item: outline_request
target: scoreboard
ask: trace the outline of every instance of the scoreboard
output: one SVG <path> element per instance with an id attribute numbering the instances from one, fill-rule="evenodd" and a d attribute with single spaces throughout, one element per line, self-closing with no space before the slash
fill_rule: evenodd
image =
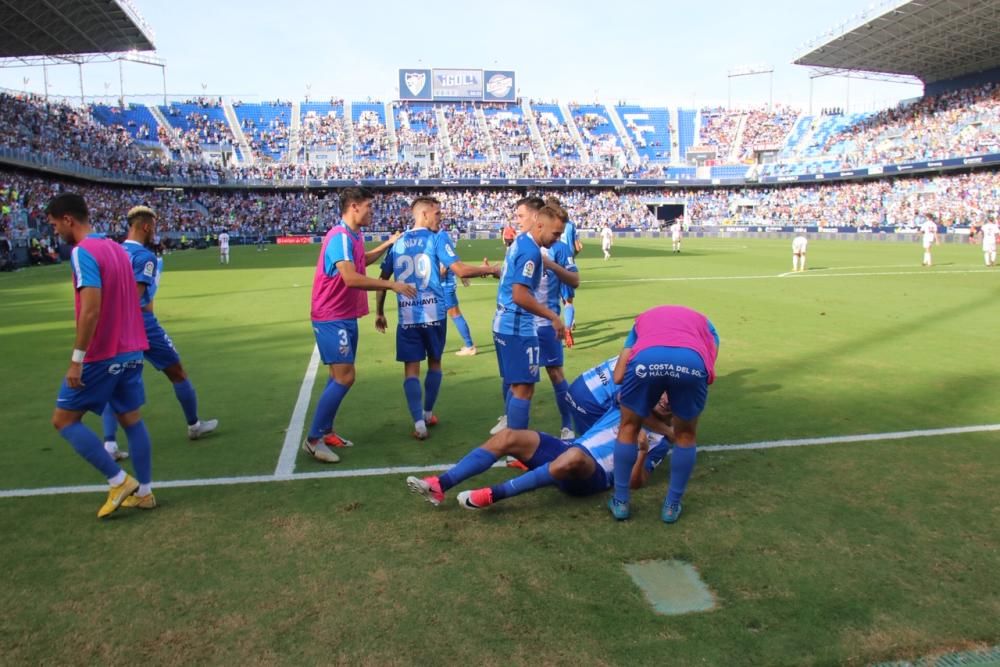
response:
<path id="1" fill-rule="evenodd" d="M 399 99 L 405 101 L 461 101 L 516 102 L 515 72 L 502 70 L 464 69 L 451 68 L 414 68 L 399 70 Z"/>

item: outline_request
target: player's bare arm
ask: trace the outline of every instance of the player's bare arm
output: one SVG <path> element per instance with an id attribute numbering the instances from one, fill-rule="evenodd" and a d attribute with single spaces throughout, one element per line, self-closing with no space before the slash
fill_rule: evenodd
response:
<path id="1" fill-rule="evenodd" d="M 564 338 L 565 326 L 560 317 L 535 299 L 529 287 L 519 283 L 513 284 L 512 295 L 512 299 L 514 303 L 526 311 L 530 313 L 549 320 L 555 330 L 557 338 Z"/>
<path id="2" fill-rule="evenodd" d="M 376 310 L 375 327 L 378 332 L 385 333 L 387 329 L 387 321 L 384 310 L 387 291 L 382 289 L 376 291 Z M 380 279 L 388 281 L 391 273 L 384 271 L 380 274 Z"/>
<path id="3" fill-rule="evenodd" d="M 80 314 L 78 319 L 74 349 L 86 351 L 89 346 L 97 327 L 101 306 L 101 289 L 94 287 L 85 287 L 80 289 Z M 70 365 L 65 376 L 68 386 L 75 389 L 83 387 L 82 378 L 82 362 L 71 361 Z"/>
<path id="4" fill-rule="evenodd" d="M 337 261 L 336 267 L 348 287 L 370 291 L 383 290 L 392 290 L 398 294 L 413 298 L 416 294 L 416 288 L 403 282 L 372 278 L 358 273 L 355 269 L 353 262 L 346 260 Z"/>
<path id="5" fill-rule="evenodd" d="M 543 263 L 545 268 L 553 271 L 561 282 L 573 288 L 579 287 L 580 279 L 579 273 L 569 270 L 547 257 L 543 257 Z"/>
<path id="6" fill-rule="evenodd" d="M 501 270 L 499 265 L 491 265 L 487 262 L 482 265 L 476 266 L 471 266 L 461 261 L 454 261 L 449 268 L 463 281 L 465 281 L 470 278 L 490 276 L 495 278 L 499 278 Z"/>
<path id="7" fill-rule="evenodd" d="M 626 365 L 631 354 L 631 347 L 624 347 L 620 354 L 613 373 L 613 380 L 615 384 L 619 385 L 623 382 L 626 369 Z"/>

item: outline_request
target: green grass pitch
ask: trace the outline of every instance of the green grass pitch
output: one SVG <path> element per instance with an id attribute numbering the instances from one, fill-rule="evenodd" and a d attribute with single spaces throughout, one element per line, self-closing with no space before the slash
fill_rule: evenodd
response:
<path id="1" fill-rule="evenodd" d="M 919 431 L 1000 423 L 996 333 L 1000 324 L 1000 272 L 984 269 L 978 247 L 954 244 L 935 248 L 935 266 L 924 270 L 918 243 L 813 241 L 806 274 L 790 275 L 790 240 L 688 239 L 681 255 L 670 254 L 670 239 L 620 239 L 606 263 L 592 241 L 578 258 L 584 285 L 577 291 L 577 345 L 565 354 L 568 379 L 618 351 L 635 314 L 662 302 L 688 305 L 709 314 L 722 338 L 717 374 L 698 435 L 702 446 L 913 431 L 913 437 L 774 449 L 706 451 L 700 454 L 680 523 L 667 527 L 657 518 L 667 479 L 662 468 L 634 498 L 632 520 L 616 525 L 603 507 L 604 497 L 574 500 L 549 489 L 511 499 L 480 513 L 466 512 L 449 499 L 436 509 L 407 492 L 402 473 L 159 489 L 156 512 L 121 511 L 104 523 L 95 519 L 101 492 L 0 498 L 0 555 L 5 577 L 0 615 L 0 655 L 4 664 L 180 664 L 860 665 L 1000 644 L 1000 502 L 997 495 L 1000 432 L 986 431 L 927 436 Z M 314 344 L 307 311 L 317 247 L 233 248 L 232 265 L 220 268 L 213 250 L 168 255 L 156 309 L 198 391 L 202 416 L 220 418 L 219 433 L 192 443 L 168 381 L 147 367 L 145 417 L 153 439 L 155 480 L 194 480 L 273 475 Z M 496 282 L 478 279 L 458 294 L 480 352 L 475 358 L 456 358 L 460 340 L 451 324 L 436 428 L 424 443 L 412 440 L 392 334 L 376 334 L 373 316 L 362 320 L 357 382 L 343 405 L 336 429 L 357 443 L 334 468 L 297 455 L 295 474 L 448 464 L 482 441 L 502 410 L 490 328 Z M 48 420 L 73 341 L 72 289 L 67 265 L 0 275 L 0 491 L 100 484 L 101 480 L 55 433 Z M 692 563 L 716 598 L 714 611 L 680 616 L 656 616 L 623 564 L 669 558 Z M 532 426 L 559 430 L 551 385 L 543 378 L 533 403 Z M 461 242 L 457 249 L 467 262 L 502 258 L 499 242 Z M 456 489 L 473 488 L 513 474 L 497 469 Z M 312 394 L 315 402 L 326 377 L 322 366 Z"/>

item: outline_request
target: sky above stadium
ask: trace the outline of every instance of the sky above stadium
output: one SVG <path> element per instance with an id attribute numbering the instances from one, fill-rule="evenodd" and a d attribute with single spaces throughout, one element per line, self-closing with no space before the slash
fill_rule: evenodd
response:
<path id="1" fill-rule="evenodd" d="M 727 74 L 738 67 L 773 65 L 773 101 L 807 109 L 810 101 L 809 69 L 790 64 L 810 41 L 867 9 L 872 0 L 785 0 L 680 2 L 676 0 L 632 2 L 505 0 L 498 2 L 397 1 L 342 3 L 299 0 L 267 1 L 131 0 L 154 30 L 158 56 L 166 60 L 166 87 L 170 96 L 223 95 L 250 101 L 281 99 L 394 99 L 398 93 L 397 69 L 440 67 L 516 70 L 519 95 L 537 100 L 628 102 L 681 106 L 766 104 L 771 94 L 768 75 L 729 78 Z M 920 86 L 826 77 L 813 82 L 813 110 L 832 105 L 855 110 L 882 108 L 921 94 Z M 161 102 L 163 84 L 160 69 L 127 62 L 122 68 L 125 96 L 134 101 Z M 82 70 L 85 96 L 118 96 L 120 84 L 118 64 L 89 64 Z M 0 87 L 43 93 L 42 68 L 0 69 Z M 80 98 L 80 77 L 75 65 L 48 68 L 49 93 Z"/>

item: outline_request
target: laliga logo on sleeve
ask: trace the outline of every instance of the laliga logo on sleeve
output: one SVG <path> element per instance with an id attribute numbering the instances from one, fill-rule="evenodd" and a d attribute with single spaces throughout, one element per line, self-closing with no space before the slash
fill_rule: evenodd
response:
<path id="1" fill-rule="evenodd" d="M 647 377 L 647 369 L 645 365 L 640 364 L 635 367 L 634 373 L 639 379 Z"/>
<path id="2" fill-rule="evenodd" d="M 529 260 L 524 265 L 522 272 L 524 277 L 530 278 L 534 275 L 535 265 L 533 261 Z"/>
<path id="3" fill-rule="evenodd" d="M 502 74 L 494 74 L 488 81 L 486 85 L 486 89 L 489 94 L 495 97 L 503 98 L 508 96 L 513 86 L 513 78 Z"/>
<path id="4" fill-rule="evenodd" d="M 426 72 L 407 72 L 404 76 L 405 84 L 412 95 L 416 96 L 422 91 L 426 83 Z"/>

